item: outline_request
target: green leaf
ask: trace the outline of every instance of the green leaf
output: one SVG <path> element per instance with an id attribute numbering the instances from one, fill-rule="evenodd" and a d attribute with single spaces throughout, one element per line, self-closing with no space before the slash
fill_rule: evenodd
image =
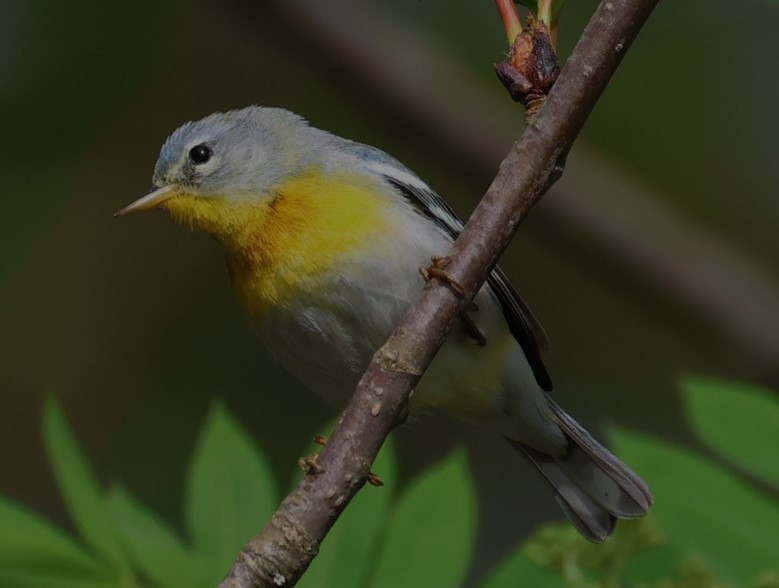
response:
<path id="1" fill-rule="evenodd" d="M 382 487 L 374 487 L 367 485 L 355 496 L 326 538 L 317 557 L 299 583 L 300 588 L 327 588 L 335 586 L 342 588 L 361 588 L 368 585 L 386 527 L 390 506 L 397 480 L 396 456 L 392 440 L 388 439 L 377 458 L 372 469 L 386 484 Z"/>
<path id="2" fill-rule="evenodd" d="M 0 497 L 0 569 L 5 573 L 22 573 L 33 572 L 51 577 L 58 575 L 105 579 L 113 577 L 112 571 L 103 563 L 85 552 L 76 542 L 55 526 L 23 508 Z M 0 586 L 12 585 L 0 582 Z"/>
<path id="3" fill-rule="evenodd" d="M 57 402 L 48 398 L 44 410 L 44 435 L 47 453 L 54 469 L 59 487 L 70 515 L 77 530 L 90 547 L 119 571 L 126 574 L 129 570 L 129 564 L 120 546 L 117 534 L 111 523 L 110 513 L 96 476 L 71 431 Z"/>
<path id="4" fill-rule="evenodd" d="M 429 470 L 412 482 L 398 504 L 386 530 L 386 542 L 373 576 L 373 588 L 408 586 L 430 586 L 445 588 L 458 586 L 468 565 L 472 549 L 476 523 L 476 501 L 464 452 L 456 451 L 447 459 Z"/>
<path id="5" fill-rule="evenodd" d="M 655 494 L 656 502 L 653 512 L 672 545 L 682 547 L 687 552 L 700 554 L 712 567 L 720 573 L 745 584 L 753 580 L 760 571 L 777 568 L 776 555 L 779 551 L 779 504 L 768 499 L 705 460 L 692 453 L 664 442 L 640 435 L 617 430 L 613 436 L 619 455 L 645 478 Z"/>
<path id="6" fill-rule="evenodd" d="M 211 577 L 213 582 L 221 578 L 234 560 L 243 544 L 262 528 L 278 504 L 278 491 L 270 468 L 264 456 L 257 451 L 249 437 L 230 416 L 222 405 L 217 404 L 211 410 L 201 433 L 192 459 L 187 488 L 186 519 L 196 550 L 211 560 Z"/>
<path id="7" fill-rule="evenodd" d="M 518 549 L 514 554 L 505 559 L 488 577 L 481 588 L 515 588 L 524 586 L 531 587 L 558 588 L 567 588 L 568 584 L 559 576 L 548 570 L 543 568 L 532 561 L 523 549 Z"/>
<path id="8" fill-rule="evenodd" d="M 689 378 L 684 380 L 683 385 L 690 421 L 695 431 L 708 445 L 739 466 L 745 467 L 766 480 L 779 486 L 779 460 L 776 455 L 779 450 L 779 399 L 769 391 L 758 387 L 709 379 Z"/>
<path id="9" fill-rule="evenodd" d="M 109 503 L 117 529 L 129 554 L 143 573 L 159 585 L 168 588 L 192 588 L 212 585 L 205 577 L 204 562 L 185 549 L 178 537 L 162 520 L 137 501 L 122 488 L 117 488 L 109 495 Z"/>

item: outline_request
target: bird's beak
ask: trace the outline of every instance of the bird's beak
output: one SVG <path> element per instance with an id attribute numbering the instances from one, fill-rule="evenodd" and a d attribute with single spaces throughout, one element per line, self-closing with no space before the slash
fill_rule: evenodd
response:
<path id="1" fill-rule="evenodd" d="M 169 199 L 175 194 L 173 185 L 168 185 L 151 191 L 142 197 L 138 199 L 116 212 L 114 216 L 120 216 L 135 212 L 153 209 L 157 207 L 163 202 Z"/>

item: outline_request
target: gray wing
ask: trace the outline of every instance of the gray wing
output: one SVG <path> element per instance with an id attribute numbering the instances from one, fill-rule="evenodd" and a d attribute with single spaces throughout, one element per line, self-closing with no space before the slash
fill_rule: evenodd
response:
<path id="1" fill-rule="evenodd" d="M 538 384 L 543 390 L 551 391 L 552 387 L 551 379 L 544 365 L 540 355 L 541 348 L 548 349 L 549 342 L 539 322 L 512 286 L 501 269 L 496 266 L 485 281 L 500 303 L 505 318 L 512 334 L 520 345 L 530 365 Z M 458 237 L 464 224 L 450 206 L 438 195 L 421 182 L 412 184 L 407 183 L 398 178 L 383 174 L 384 178 L 394 189 L 411 203 L 418 212 L 431 220 L 454 240 Z"/>

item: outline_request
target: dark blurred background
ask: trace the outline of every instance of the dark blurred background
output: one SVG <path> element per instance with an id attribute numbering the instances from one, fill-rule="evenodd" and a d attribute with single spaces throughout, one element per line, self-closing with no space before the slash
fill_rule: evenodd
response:
<path id="1" fill-rule="evenodd" d="M 277 367 L 253 335 L 232 294 L 219 249 L 206 237 L 188 232 L 158 212 L 113 220 L 113 212 L 146 191 L 161 143 L 181 123 L 216 111 L 257 103 L 294 109 L 322 128 L 386 149 L 411 167 L 467 216 L 522 128 L 522 114 L 496 80 L 491 66 L 508 50 L 493 2 L 437 2 L 426 0 L 212 2 L 175 0 L 122 2 L 35 0 L 3 3 L 0 30 L 1 172 L 4 184 L 0 263 L 0 492 L 68 525 L 40 440 L 41 407 L 45 395 L 57 395 L 104 482 L 121 481 L 151 507 L 178 525 L 188 456 L 209 403 L 221 398 L 271 456 L 279 476 L 288 484 L 298 477 L 295 461 L 334 412 Z M 501 264 L 545 325 L 554 347 L 547 359 L 559 401 L 589 426 L 621 425 L 690 443 L 675 386 L 679 375 L 697 373 L 757 382 L 779 390 L 779 166 L 775 164 L 779 92 L 774 60 L 779 51 L 779 3 L 750 0 L 738 4 L 689 0 L 660 3 L 597 107 L 570 158 L 566 174 L 525 223 Z M 404 478 L 442 456 L 453 443 L 467 442 L 483 506 L 478 569 L 490 564 L 541 521 L 561 515 L 544 485 L 501 440 L 436 416 L 413 423 L 398 435 Z M 561 57 L 567 56 L 597 2 L 579 1 L 565 5 L 560 33 Z"/>

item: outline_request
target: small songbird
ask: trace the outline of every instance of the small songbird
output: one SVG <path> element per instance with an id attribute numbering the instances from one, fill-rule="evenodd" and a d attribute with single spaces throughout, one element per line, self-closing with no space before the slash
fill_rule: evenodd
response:
<path id="1" fill-rule="evenodd" d="M 312 127 L 302 117 L 281 108 L 250 107 L 209 116 L 180 126 L 164 143 L 153 174 L 153 191 L 119 211 L 118 215 L 160 207 L 176 220 L 211 235 L 223 246 L 232 283 L 242 304 L 267 347 L 285 367 L 315 393 L 335 404 L 344 405 L 370 360 L 425 285 L 418 269 L 429 264 L 432 256 L 445 255 L 464 225 L 448 204 L 409 169 L 382 151 Z M 637 518 L 646 514 L 654 499 L 644 481 L 598 442 L 548 396 L 552 384 L 539 352 L 548 345 L 543 329 L 499 268 L 495 268 L 474 299 L 475 306 L 465 314 L 422 378 L 410 402 L 411 415 L 436 407 L 497 433 L 531 461 L 554 488 L 558 502 L 577 529 L 588 539 L 600 543 L 611 533 L 618 518 Z"/>

